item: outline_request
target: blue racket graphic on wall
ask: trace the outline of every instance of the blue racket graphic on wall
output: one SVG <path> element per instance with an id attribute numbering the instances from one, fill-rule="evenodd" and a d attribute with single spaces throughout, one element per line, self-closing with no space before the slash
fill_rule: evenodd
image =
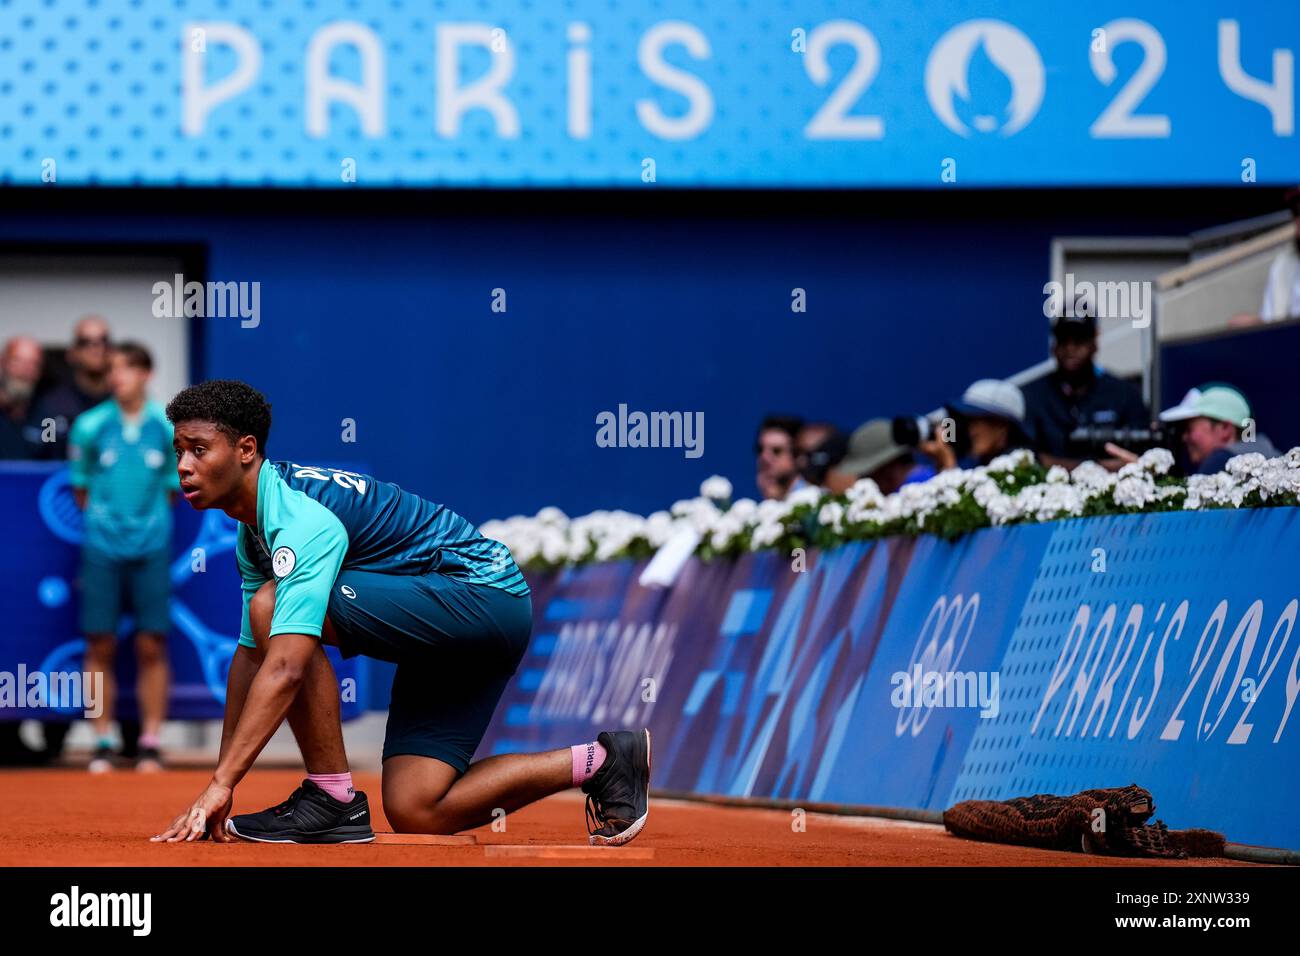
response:
<path id="1" fill-rule="evenodd" d="M 229 663 L 237 645 L 237 637 L 221 633 L 207 626 L 185 602 L 175 597 L 198 572 L 195 568 L 205 569 L 213 559 L 235 547 L 238 522 L 218 510 L 203 512 L 194 540 L 173 560 L 170 571 L 173 595 L 169 606 L 172 626 L 192 644 L 201 668 L 203 681 L 210 693 L 224 705 L 226 679 Z M 83 514 L 76 502 L 68 468 L 61 468 L 50 475 L 42 484 L 37 497 L 40 515 L 47 529 L 58 539 L 75 546 L 82 545 L 84 526 Z M 84 654 L 84 640 L 76 639 L 61 644 L 48 654 L 40 666 L 45 670 L 80 670 Z M 55 575 L 41 579 L 37 597 L 43 606 L 52 607 L 67 601 L 71 583 Z M 130 636 L 135 624 L 128 616 L 120 623 L 119 636 Z"/>

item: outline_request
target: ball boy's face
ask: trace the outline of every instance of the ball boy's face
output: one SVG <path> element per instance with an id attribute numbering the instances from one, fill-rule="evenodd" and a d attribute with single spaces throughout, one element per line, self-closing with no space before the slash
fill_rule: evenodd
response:
<path id="1" fill-rule="evenodd" d="M 192 420 L 175 423 L 173 444 L 177 458 L 177 466 L 182 494 L 193 507 L 200 510 L 224 506 L 237 492 L 247 469 L 257 458 L 256 439 L 246 435 L 235 441 L 211 422 Z"/>
<path id="2" fill-rule="evenodd" d="M 123 353 L 114 353 L 110 363 L 109 384 L 114 396 L 118 401 L 125 402 L 135 401 L 144 396 L 151 372 L 132 364 Z"/>

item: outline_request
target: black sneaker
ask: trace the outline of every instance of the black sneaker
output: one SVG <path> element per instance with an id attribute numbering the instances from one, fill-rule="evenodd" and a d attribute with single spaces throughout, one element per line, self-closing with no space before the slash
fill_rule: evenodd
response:
<path id="1" fill-rule="evenodd" d="M 139 747 L 135 765 L 136 772 L 149 773 L 161 772 L 165 768 L 160 751 L 157 747 Z"/>
<path id="2" fill-rule="evenodd" d="M 639 731 L 601 732 L 596 739 L 606 750 L 607 756 L 599 769 L 581 788 L 587 794 L 586 813 L 590 845 L 609 846 L 626 844 L 636 837 L 644 826 L 648 815 L 648 796 L 651 761 L 651 735 L 647 728 Z"/>
<path id="3" fill-rule="evenodd" d="M 232 816 L 226 822 L 227 830 L 241 839 L 258 842 L 312 844 L 366 843 L 374 840 L 375 836 L 370 824 L 370 814 L 366 793 L 358 791 L 350 802 L 344 803 L 334 798 L 309 779 L 305 779 L 287 800 L 276 806 L 257 813 Z"/>
<path id="4" fill-rule="evenodd" d="M 113 770 L 115 765 L 116 755 L 112 747 L 106 744 L 101 744 L 96 747 L 87 768 L 90 773 L 95 774 L 107 773 Z"/>

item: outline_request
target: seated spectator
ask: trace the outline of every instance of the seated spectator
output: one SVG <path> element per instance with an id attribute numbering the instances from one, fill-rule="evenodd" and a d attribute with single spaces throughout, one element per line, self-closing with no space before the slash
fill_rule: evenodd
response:
<path id="1" fill-rule="evenodd" d="M 41 454 L 39 429 L 34 426 L 31 414 L 33 394 L 42 372 L 43 352 L 38 342 L 31 337 L 19 336 L 7 341 L 0 353 L 0 460 L 21 460 L 37 458 Z"/>
<path id="2" fill-rule="evenodd" d="M 872 479 L 883 494 L 891 494 L 905 484 L 925 480 L 935 474 L 933 467 L 925 463 L 918 463 L 912 450 L 895 443 L 892 436 L 892 425 L 890 419 L 878 418 L 869 421 L 858 427 L 849 439 L 847 452 L 841 462 L 827 474 L 826 488 L 835 493 L 842 493 L 863 477 Z"/>
<path id="3" fill-rule="evenodd" d="M 1285 246 L 1273 260 L 1269 270 L 1265 293 L 1261 307 L 1260 318 L 1264 323 L 1290 318 L 1300 317 L 1300 186 L 1287 191 L 1286 200 L 1293 217 L 1293 241 Z"/>
<path id="4" fill-rule="evenodd" d="M 67 436 L 72 424 L 81 413 L 109 398 L 111 390 L 108 379 L 110 368 L 110 342 L 108 326 L 103 318 L 95 315 L 86 315 L 75 325 L 73 342 L 66 355 L 73 374 L 71 380 L 59 384 L 38 397 L 34 417 L 37 422 L 49 419 L 55 421 L 56 441 L 43 446 L 45 458 L 66 459 L 68 452 Z"/>
<path id="5" fill-rule="evenodd" d="M 1182 438 L 1189 461 L 1197 474 L 1214 474 L 1223 470 L 1229 459 L 1238 455 L 1255 452 L 1274 458 L 1280 453 L 1264 435 L 1255 434 L 1243 439 L 1243 430 L 1250 426 L 1251 408 L 1242 393 L 1234 387 L 1221 383 L 1209 383 L 1190 390 L 1178 405 L 1161 412 L 1159 419 L 1164 422 L 1181 424 Z"/>
<path id="6" fill-rule="evenodd" d="M 946 440 L 944 435 L 938 432 L 918 446 L 919 450 L 930 457 L 939 472 L 955 467 L 969 468 L 988 464 L 996 457 L 1016 449 L 1028 447 L 1030 443 L 1025 431 L 1025 403 L 1020 389 L 1012 383 L 993 379 L 975 381 L 964 393 L 960 400 L 949 404 L 948 409 L 964 417 L 969 450 L 958 460 L 954 442 Z"/>
<path id="7" fill-rule="evenodd" d="M 1023 389 L 1026 429 L 1033 436 L 1035 449 L 1046 466 L 1057 464 L 1072 469 L 1080 460 L 1068 456 L 1067 440 L 1071 432 L 1080 427 L 1115 429 L 1141 429 L 1150 427 L 1150 417 L 1137 388 L 1097 368 L 1094 362 L 1097 350 L 1097 326 L 1095 317 L 1083 315 L 1076 317 L 1060 317 L 1054 322 L 1052 354 L 1057 364 L 1053 371 L 1026 384 Z M 1112 457 L 1099 463 L 1116 471 L 1124 462 Z"/>
<path id="8" fill-rule="evenodd" d="M 847 450 L 847 437 L 834 425 L 827 423 L 812 423 L 803 425 L 796 438 L 796 466 L 803 484 L 796 482 L 795 487 L 806 486 L 826 487 L 826 480 L 829 470 L 843 458 Z"/>
<path id="9" fill-rule="evenodd" d="M 796 440 L 803 420 L 795 416 L 772 415 L 765 418 L 758 430 L 755 447 L 756 461 L 756 484 L 762 498 L 782 500 L 798 485 L 806 484 L 800 479 L 796 466 Z"/>

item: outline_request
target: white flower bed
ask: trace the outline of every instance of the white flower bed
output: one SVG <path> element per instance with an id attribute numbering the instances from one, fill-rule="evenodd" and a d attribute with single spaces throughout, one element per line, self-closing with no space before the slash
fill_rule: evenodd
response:
<path id="1" fill-rule="evenodd" d="M 949 538 L 982 527 L 1110 514 L 1300 505 L 1300 448 L 1273 459 L 1254 453 L 1236 456 L 1220 474 L 1179 479 L 1168 476 L 1175 460 L 1169 451 L 1156 448 L 1114 474 L 1089 461 L 1069 472 L 1057 466 L 1045 471 L 1026 450 L 996 458 L 986 467 L 945 471 L 924 482 L 906 485 L 894 494 L 883 495 L 871 479 L 860 480 L 843 495 L 832 495 L 815 488 L 800 489 L 783 501 L 730 500 L 732 484 L 716 475 L 702 483 L 700 497 L 675 502 L 670 509 L 644 517 L 621 511 L 598 511 L 571 519 L 555 508 L 545 508 L 534 516 L 484 522 L 481 533 L 508 546 L 520 566 L 555 567 L 653 554 L 681 527 L 689 524 L 701 538 L 697 552 L 705 557 L 798 546 L 832 547 L 843 542 L 899 534 L 935 533 Z"/>

